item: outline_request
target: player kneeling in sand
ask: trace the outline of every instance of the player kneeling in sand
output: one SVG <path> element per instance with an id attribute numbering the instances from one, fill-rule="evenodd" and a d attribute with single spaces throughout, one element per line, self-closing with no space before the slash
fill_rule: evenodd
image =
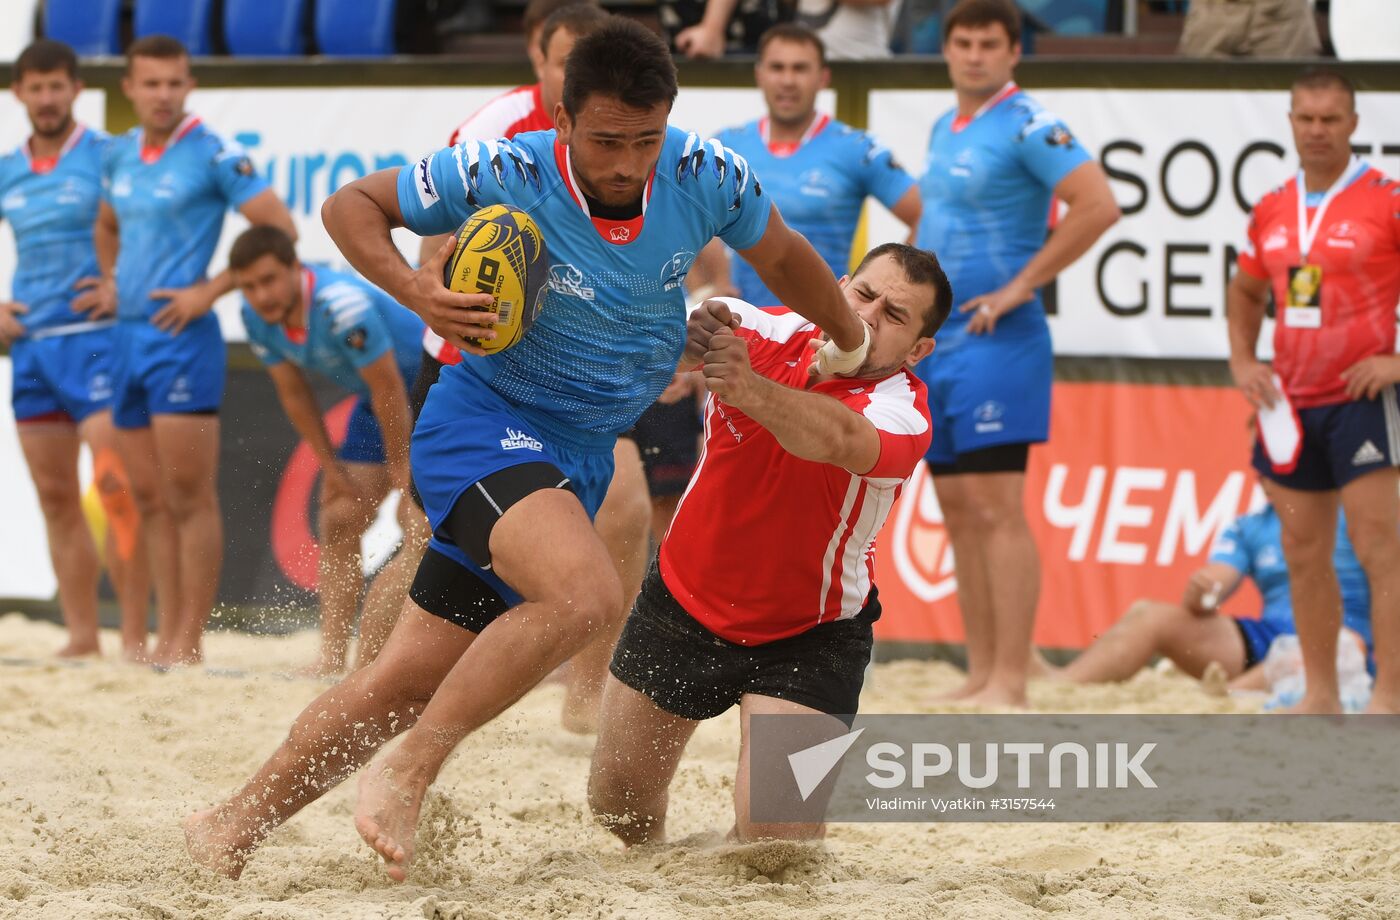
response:
<path id="1" fill-rule="evenodd" d="M 757 825 L 749 820 L 749 718 L 755 713 L 831 714 L 834 734 L 855 713 L 880 607 L 871 578 L 873 541 L 904 483 L 926 450 L 932 434 L 924 386 L 910 370 L 935 347 L 932 337 L 949 313 L 952 293 L 933 254 L 893 242 L 873 249 L 843 286 L 848 301 L 872 330 L 868 360 L 850 376 L 808 375 L 809 357 L 822 332 L 796 313 L 764 311 L 733 299 L 708 300 L 690 315 L 685 361 L 702 361 L 708 398 L 703 455 L 619 640 L 605 689 L 600 730 L 589 782 L 589 803 L 595 815 L 628 845 L 662 839 L 668 790 L 685 745 L 699 722 L 741 705 L 742 736 L 735 796 L 737 838 L 821 836 L 822 824 Z"/>

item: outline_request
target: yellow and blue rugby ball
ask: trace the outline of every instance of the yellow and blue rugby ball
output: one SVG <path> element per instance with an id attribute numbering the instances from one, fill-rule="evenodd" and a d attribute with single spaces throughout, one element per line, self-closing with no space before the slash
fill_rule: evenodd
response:
<path id="1" fill-rule="evenodd" d="M 516 344 L 534 322 L 543 307 L 549 276 L 549 260 L 543 237 L 537 224 L 525 211 L 508 205 L 496 204 L 477 211 L 459 228 L 457 245 L 444 269 L 444 284 L 453 292 L 490 294 L 494 298 L 498 320 L 493 326 L 496 338 L 470 340 L 489 354 L 498 353 Z"/>

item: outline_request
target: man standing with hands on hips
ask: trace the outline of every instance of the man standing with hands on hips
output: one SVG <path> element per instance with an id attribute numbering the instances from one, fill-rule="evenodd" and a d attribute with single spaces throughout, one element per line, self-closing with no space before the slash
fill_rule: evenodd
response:
<path id="1" fill-rule="evenodd" d="M 934 434 L 927 459 L 953 548 L 958 591 L 968 650 L 968 678 L 953 697 L 984 706 L 1024 706 L 1040 580 L 1038 551 L 1024 511 L 1025 474 L 1030 446 L 1048 438 L 1053 364 L 1052 342 L 1038 291 L 1082 255 L 1120 215 L 1102 169 L 1062 122 L 1019 89 L 1012 78 L 1020 56 L 1020 14 L 1011 0 L 961 0 L 944 21 L 944 51 L 958 104 L 934 123 L 922 185 L 923 207 L 917 246 L 937 253 L 961 302 L 943 329 L 937 359 L 923 361 L 918 372 L 928 387 Z M 1054 198 L 1069 207 L 1047 240 L 1046 223 Z"/>
<path id="2" fill-rule="evenodd" d="M 1306 691 L 1295 712 L 1341 713 L 1335 663 L 1342 601 L 1332 557 L 1339 500 L 1346 513 L 1348 534 L 1371 586 L 1376 682 L 1368 713 L 1400 713 L 1400 504 L 1396 468 L 1400 461 L 1400 357 L 1396 356 L 1396 305 L 1400 295 L 1400 185 L 1351 153 L 1350 139 L 1358 124 L 1353 86 L 1340 72 L 1321 69 L 1306 71 L 1292 84 L 1290 120 L 1301 167 L 1296 177 L 1263 197 L 1252 212 L 1247 241 L 1227 293 L 1232 376 L 1261 416 L 1261 438 L 1254 455 L 1254 468 L 1274 482 L 1298 633 L 1304 656 Z M 1272 369 L 1255 356 L 1269 290 L 1278 308 Z"/>

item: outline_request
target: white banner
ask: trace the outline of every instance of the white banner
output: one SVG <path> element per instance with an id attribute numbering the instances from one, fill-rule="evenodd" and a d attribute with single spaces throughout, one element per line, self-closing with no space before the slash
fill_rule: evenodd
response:
<path id="1" fill-rule="evenodd" d="M 1141 357 L 1222 358 L 1229 355 L 1223 303 L 1227 271 L 1244 239 L 1248 209 L 1263 193 L 1293 175 L 1297 168 L 1287 116 L 1287 92 L 1151 90 L 1030 90 L 1034 97 L 1064 120 L 1077 139 L 1104 164 L 1125 217 L 1058 279 L 1058 315 L 1050 318 L 1057 354 Z M 951 91 L 874 91 L 870 101 L 870 130 L 912 170 L 922 174 L 931 123 L 956 102 Z M 1360 127 L 1352 142 L 1370 149 L 1370 163 L 1393 176 L 1400 175 L 1400 93 L 1369 93 L 1358 96 Z M 869 233 L 871 243 L 902 238 L 901 228 L 890 216 L 873 210 Z M 1260 341 L 1271 342 L 1271 323 L 1267 323 Z M 957 292 L 960 299 L 984 292 Z"/>
<path id="2" fill-rule="evenodd" d="M 279 196 L 287 202 L 299 227 L 299 254 L 306 260 L 344 263 L 320 222 L 320 206 L 340 186 L 379 169 L 404 165 L 444 145 L 455 126 L 509 87 L 435 88 L 385 88 L 243 89 L 200 90 L 192 94 L 189 108 L 216 132 L 243 145 Z M 763 115 L 762 97 L 753 89 L 695 89 L 682 90 L 671 117 L 672 124 L 707 134 Z M 226 339 L 239 342 L 245 338 L 235 295 L 224 298 L 217 307 Z M 236 213 L 228 221 L 211 267 L 217 270 L 225 264 L 227 249 L 248 223 Z M 394 235 L 407 258 L 417 261 L 418 238 L 404 229 Z M 834 111 L 835 94 L 828 90 L 819 102 Z"/>

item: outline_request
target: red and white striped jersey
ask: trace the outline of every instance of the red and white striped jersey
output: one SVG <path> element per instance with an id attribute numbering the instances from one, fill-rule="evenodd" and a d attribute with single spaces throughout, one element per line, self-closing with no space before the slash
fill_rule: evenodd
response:
<path id="1" fill-rule="evenodd" d="M 756 645 L 795 635 L 825 622 L 855 616 L 865 604 L 872 585 L 874 542 L 903 486 L 929 446 L 932 429 L 924 384 L 906 369 L 880 380 L 837 379 L 811 384 L 807 375 L 811 340 L 822 333 L 812 323 L 785 308 L 758 309 L 745 304 L 738 308 L 754 371 L 786 386 L 831 396 L 870 421 L 879 433 L 881 448 L 876 466 L 864 475 L 796 457 L 783 449 L 773 435 L 740 411 L 711 396 L 706 402 L 703 453 L 660 549 L 659 566 L 666 585 L 683 607 L 709 630 L 733 642 Z"/>
<path id="2" fill-rule="evenodd" d="M 463 141 L 480 140 L 511 139 L 518 133 L 554 129 L 553 114 L 544 110 L 540 82 L 532 85 L 519 87 L 496 98 L 478 110 L 453 131 L 448 141 L 448 146 L 454 146 Z M 453 366 L 461 361 L 461 353 L 429 328 L 424 328 L 423 349 L 440 363 Z"/>
<path id="3" fill-rule="evenodd" d="M 509 139 L 520 133 L 554 129 L 553 113 L 544 111 L 541 83 L 519 87 L 496 98 L 479 109 L 453 131 L 448 141 L 448 146 L 453 146 L 465 140 L 492 140 L 502 138 Z"/>

